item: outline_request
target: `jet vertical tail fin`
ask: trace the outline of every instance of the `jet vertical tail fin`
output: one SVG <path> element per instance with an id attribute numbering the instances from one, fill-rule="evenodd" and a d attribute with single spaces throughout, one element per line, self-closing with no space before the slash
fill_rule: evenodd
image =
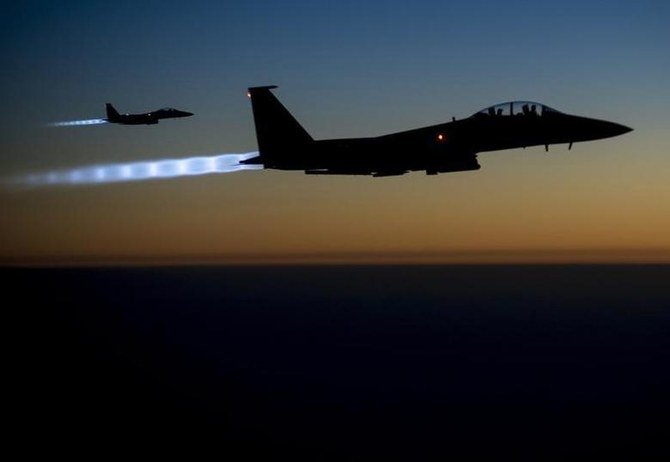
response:
<path id="1" fill-rule="evenodd" d="M 258 145 L 261 158 L 268 158 L 275 157 L 282 153 L 287 154 L 292 150 L 299 150 L 314 140 L 274 95 L 270 90 L 278 87 L 274 86 L 263 86 L 248 88 L 248 95 L 251 100 Z"/>
<path id="2" fill-rule="evenodd" d="M 106 103 L 106 109 L 107 119 L 110 121 L 114 121 L 119 119 L 120 115 L 116 109 L 115 109 L 111 103 Z"/>

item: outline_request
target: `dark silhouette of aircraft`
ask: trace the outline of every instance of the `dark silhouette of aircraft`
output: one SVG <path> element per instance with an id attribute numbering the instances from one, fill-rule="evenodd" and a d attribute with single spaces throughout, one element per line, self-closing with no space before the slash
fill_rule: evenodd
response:
<path id="1" fill-rule="evenodd" d="M 105 120 L 111 123 L 116 123 L 129 125 L 156 124 L 162 119 L 188 117 L 194 115 L 193 113 L 179 110 L 172 108 L 165 108 L 152 112 L 137 114 L 119 114 L 117 110 L 113 107 L 111 103 L 106 103 L 106 109 L 107 117 Z"/>
<path id="2" fill-rule="evenodd" d="M 413 171 L 425 171 L 429 175 L 448 172 L 479 170 L 476 153 L 541 145 L 547 150 L 550 144 L 569 143 L 569 150 L 574 142 L 602 139 L 630 132 L 631 128 L 611 122 L 566 114 L 539 103 L 522 101 L 508 102 L 489 107 L 467 118 L 427 127 L 375 137 L 325 140 L 314 140 L 271 92 L 277 86 L 260 86 L 247 89 L 251 100 L 259 151 L 259 156 L 240 163 L 262 165 L 266 168 L 285 170 L 304 170 L 307 174 L 330 175 L 371 175 L 375 177 L 400 175 Z"/>

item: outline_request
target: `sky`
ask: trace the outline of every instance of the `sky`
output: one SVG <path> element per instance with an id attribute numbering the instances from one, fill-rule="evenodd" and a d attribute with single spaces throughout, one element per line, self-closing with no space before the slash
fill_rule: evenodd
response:
<path id="1" fill-rule="evenodd" d="M 112 2 L 94 0 L 68 3 L 27 1 L 0 5 L 2 111 L 0 115 L 0 264 L 201 262 L 238 263 L 354 262 L 359 263 L 670 262 L 670 9 L 666 1 L 398 1 L 274 1 Z M 542 147 L 479 154 L 480 171 L 427 176 L 420 172 L 385 178 L 305 175 L 301 172 L 247 171 L 119 183 L 17 187 L 12 180 L 32 174 L 102 165 L 252 152 L 257 148 L 247 86 L 279 85 L 275 93 L 315 139 L 380 135 L 466 117 L 491 104 L 517 99 L 538 101 L 565 112 L 617 122 L 635 128 L 631 133 L 611 139 L 551 147 L 547 154 Z M 111 101 L 120 112 L 143 112 L 169 106 L 196 113 L 193 117 L 147 126 L 96 125 L 79 127 L 52 127 L 53 122 L 104 117 L 104 104 Z"/>

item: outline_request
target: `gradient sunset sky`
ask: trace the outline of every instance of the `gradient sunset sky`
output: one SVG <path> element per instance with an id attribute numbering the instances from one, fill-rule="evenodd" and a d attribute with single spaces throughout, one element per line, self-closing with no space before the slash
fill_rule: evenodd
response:
<path id="1" fill-rule="evenodd" d="M 91 2 L 16 2 L 0 7 L 3 66 L 1 75 L 0 172 L 5 181 L 0 189 L 0 263 L 157 262 L 545 262 L 621 261 L 670 262 L 670 7 L 667 1 L 388 1 L 279 1 Z M 565 112 L 622 123 L 636 130 L 623 136 L 594 142 L 554 146 L 547 155 L 542 147 L 480 154 L 481 171 L 427 176 L 421 172 L 391 178 L 307 176 L 300 172 L 251 171 L 115 184 L 18 188 L 4 183 L 27 174 L 92 165 L 246 152 L 257 149 L 247 86 L 279 84 L 275 93 L 315 139 L 380 135 L 465 117 L 487 106 L 512 99 L 535 100 Z M 49 122 L 104 117 L 104 104 L 112 101 L 121 112 L 143 112 L 167 106 L 194 112 L 194 117 L 147 126 L 48 127 Z"/>

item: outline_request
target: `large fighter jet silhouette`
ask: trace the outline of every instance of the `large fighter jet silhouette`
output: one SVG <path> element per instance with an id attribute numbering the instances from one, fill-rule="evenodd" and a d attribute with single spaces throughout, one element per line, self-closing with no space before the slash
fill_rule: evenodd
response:
<path id="1" fill-rule="evenodd" d="M 524 101 L 507 102 L 486 108 L 465 119 L 376 137 L 326 140 L 314 140 L 271 92 L 277 86 L 260 86 L 247 89 L 251 101 L 260 155 L 241 163 L 262 165 L 266 168 L 285 170 L 302 170 L 308 174 L 331 175 L 371 175 L 375 177 L 401 175 L 411 171 L 425 171 L 428 175 L 481 169 L 475 154 L 481 152 L 544 145 L 547 151 L 550 144 L 569 143 L 569 150 L 573 143 L 611 137 L 630 132 L 631 128 L 611 122 L 566 114 L 539 103 Z"/>
<path id="2" fill-rule="evenodd" d="M 106 103 L 106 112 L 107 116 L 106 121 L 112 123 L 116 123 L 128 125 L 132 125 L 157 124 L 160 119 L 177 118 L 192 116 L 194 113 L 179 110 L 172 108 L 164 108 L 152 112 L 137 114 L 119 114 L 118 112 L 111 103 Z"/>

